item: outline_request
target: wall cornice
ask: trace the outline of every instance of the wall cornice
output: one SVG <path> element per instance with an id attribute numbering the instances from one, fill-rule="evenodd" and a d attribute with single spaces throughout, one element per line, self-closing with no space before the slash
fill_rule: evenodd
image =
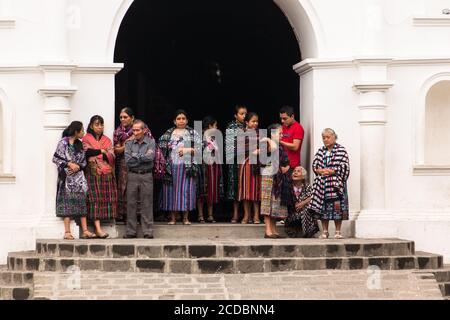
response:
<path id="1" fill-rule="evenodd" d="M 446 27 L 450 27 L 450 17 L 448 16 L 444 16 L 440 15 L 442 16 L 414 16 L 412 19 L 413 25 L 417 27 L 440 27 L 444 26 Z"/>

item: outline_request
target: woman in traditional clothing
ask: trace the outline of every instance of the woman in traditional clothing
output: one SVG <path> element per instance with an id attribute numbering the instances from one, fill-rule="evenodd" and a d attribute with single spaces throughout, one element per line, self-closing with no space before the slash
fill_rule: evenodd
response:
<path id="1" fill-rule="evenodd" d="M 202 140 L 200 134 L 188 126 L 188 118 L 187 113 L 183 110 L 177 110 L 173 119 L 175 126 L 166 131 L 159 141 L 159 146 L 163 155 L 166 160 L 166 173 L 161 194 L 161 210 L 171 212 L 169 225 L 176 225 L 177 212 L 183 212 L 183 225 L 190 225 L 189 218 L 189 211 L 195 210 L 197 197 L 197 180 L 199 172 L 199 166 L 195 156 L 201 156 Z"/>
<path id="2" fill-rule="evenodd" d="M 65 234 L 64 240 L 74 240 L 70 227 L 71 219 L 80 219 L 83 232 L 80 238 L 85 239 L 93 238 L 97 237 L 87 229 L 87 215 L 86 196 L 88 188 L 87 182 L 83 170 L 87 166 L 85 154 L 81 140 L 84 135 L 83 123 L 74 120 L 63 133 L 63 138 L 59 142 L 53 157 L 53 161 L 56 165 L 58 170 L 57 190 L 56 201 L 56 216 L 64 219 Z"/>
<path id="3" fill-rule="evenodd" d="M 264 216 L 265 230 L 265 238 L 277 239 L 278 238 L 284 238 L 277 232 L 276 225 L 277 220 L 283 220 L 287 218 L 288 214 L 288 206 L 290 199 L 290 185 L 289 169 L 290 169 L 288 156 L 284 149 L 280 144 L 280 137 L 282 126 L 279 124 L 274 124 L 268 127 L 269 138 L 261 139 L 261 143 L 267 143 L 270 154 L 270 158 L 276 154 L 278 158 L 264 166 L 261 171 L 262 175 L 261 188 L 261 215 Z"/>
<path id="4" fill-rule="evenodd" d="M 95 233 L 98 238 L 105 239 L 110 236 L 102 230 L 101 221 L 106 221 L 115 219 L 117 215 L 117 189 L 114 171 L 115 158 L 113 146 L 111 140 L 104 135 L 104 120 L 101 116 L 97 115 L 91 118 L 86 134 L 83 139 L 83 144 L 88 162 L 88 166 L 86 172 L 86 176 L 89 188 L 87 197 L 88 219 L 94 221 L 95 229 Z"/>
<path id="5" fill-rule="evenodd" d="M 317 221 L 308 210 L 308 205 L 310 204 L 312 195 L 312 187 L 306 182 L 307 176 L 307 172 L 303 167 L 299 166 L 294 169 L 292 175 L 292 184 L 290 188 L 290 192 L 291 200 L 288 207 L 288 217 L 285 222 L 285 230 L 289 237 L 294 238 L 313 238 L 319 230 Z"/>
<path id="6" fill-rule="evenodd" d="M 320 148 L 316 154 L 313 163 L 313 169 L 317 176 L 314 182 L 312 199 L 309 208 L 316 219 L 320 219 L 322 223 L 323 231 L 320 238 L 325 239 L 329 237 L 328 227 L 330 221 L 334 221 L 336 228 L 335 239 L 342 239 L 341 229 L 342 221 L 349 219 L 349 206 L 347 188 L 347 181 L 349 177 L 350 171 L 349 159 L 348 154 L 344 147 L 337 143 L 337 136 L 334 130 L 330 129 L 325 129 L 322 134 L 324 147 Z"/>
<path id="7" fill-rule="evenodd" d="M 238 190 L 239 165 L 237 162 L 237 136 L 239 132 L 243 132 L 245 129 L 245 117 L 247 113 L 247 107 L 238 104 L 235 108 L 235 120 L 228 124 L 226 131 L 226 142 L 225 146 L 226 150 L 227 178 L 226 200 L 233 201 L 233 214 L 231 222 L 234 224 L 238 222 L 239 216 L 239 205 L 238 196 L 239 188 Z"/>
<path id="8" fill-rule="evenodd" d="M 125 144 L 128 140 L 133 139 L 132 125 L 135 118 L 133 110 L 129 108 L 123 108 L 120 113 L 120 125 L 114 132 L 113 138 L 114 148 L 114 152 L 116 156 L 116 160 L 115 162 L 116 166 L 115 170 L 117 179 L 118 199 L 118 205 L 117 220 L 124 221 L 126 220 L 126 195 L 127 173 L 124 154 L 125 148 Z"/>
<path id="9" fill-rule="evenodd" d="M 243 224 L 251 223 L 260 224 L 260 218 L 261 182 L 260 166 L 258 162 L 258 155 L 259 151 L 258 147 L 259 137 L 258 128 L 259 118 L 257 114 L 253 112 L 251 112 L 246 115 L 245 119 L 246 127 L 245 144 L 241 146 L 238 141 L 238 161 L 242 156 L 244 160 L 239 166 L 239 180 L 238 184 L 239 188 L 238 200 L 243 201 L 244 207 L 244 217 L 241 222 Z M 253 206 L 253 220 L 250 220 L 250 211 Z"/>
<path id="10" fill-rule="evenodd" d="M 208 209 L 208 216 L 206 222 L 215 223 L 213 211 L 215 204 L 218 204 L 223 195 L 223 186 L 222 171 L 220 149 L 218 143 L 214 134 L 217 130 L 217 121 L 214 117 L 208 116 L 203 119 L 202 125 L 203 127 L 203 163 L 200 167 L 200 170 L 198 178 L 198 192 L 197 196 L 198 220 L 201 223 L 205 223 L 203 207 L 204 207 L 205 199 Z"/>

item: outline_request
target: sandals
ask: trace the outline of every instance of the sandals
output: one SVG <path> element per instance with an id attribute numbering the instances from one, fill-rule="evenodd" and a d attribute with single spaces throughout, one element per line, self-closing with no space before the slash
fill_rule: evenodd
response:
<path id="1" fill-rule="evenodd" d="M 168 225 L 176 225 L 176 221 L 177 220 L 168 222 Z"/>
<path id="2" fill-rule="evenodd" d="M 343 239 L 344 238 L 341 233 L 340 231 L 336 231 L 334 238 L 337 239 Z"/>
<path id="3" fill-rule="evenodd" d="M 243 220 L 242 219 L 241 224 L 247 224 L 250 222 L 247 220 Z"/>
<path id="4" fill-rule="evenodd" d="M 259 220 L 255 220 L 254 219 L 253 224 L 261 224 L 261 221 Z"/>
<path id="5" fill-rule="evenodd" d="M 212 223 L 216 223 L 216 221 L 215 221 L 213 216 L 208 216 L 207 221 L 207 222 Z"/>
<path id="6" fill-rule="evenodd" d="M 205 224 L 206 223 L 204 218 L 203 217 L 199 217 L 198 220 L 199 223 L 201 224 Z"/>
<path id="7" fill-rule="evenodd" d="M 95 235 L 96 233 L 97 238 L 102 239 L 107 239 L 109 236 L 109 234 L 104 232 L 105 233 L 100 234 L 96 232 Z"/>
<path id="8" fill-rule="evenodd" d="M 64 237 L 63 239 L 66 240 L 75 240 L 75 239 L 71 233 L 72 232 L 65 232 Z"/>
<path id="9" fill-rule="evenodd" d="M 183 219 L 183 225 L 191 225 L 191 222 L 187 219 Z"/>
<path id="10" fill-rule="evenodd" d="M 238 219 L 232 219 L 231 222 L 231 224 L 237 224 L 238 223 Z"/>
<path id="11" fill-rule="evenodd" d="M 330 234 L 326 231 L 324 231 L 319 237 L 319 239 L 328 239 L 329 235 Z"/>
<path id="12" fill-rule="evenodd" d="M 80 238 L 83 239 L 93 239 L 97 238 L 97 235 L 93 233 L 92 234 L 89 230 L 85 230 L 84 232 L 83 230 L 83 233 Z"/>

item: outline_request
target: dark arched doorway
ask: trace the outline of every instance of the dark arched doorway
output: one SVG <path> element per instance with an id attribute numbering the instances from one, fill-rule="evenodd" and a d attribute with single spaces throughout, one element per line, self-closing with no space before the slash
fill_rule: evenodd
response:
<path id="1" fill-rule="evenodd" d="M 197 0 L 193 1 L 173 0 L 135 0 L 122 22 L 116 42 L 114 62 L 124 63 L 124 68 L 116 77 L 116 115 L 125 105 L 133 108 L 139 117 L 148 123 L 156 139 L 171 125 L 172 113 L 180 107 L 187 110 L 192 120 L 200 120 L 208 114 L 218 118 L 219 128 L 223 129 L 233 118 L 234 104 L 246 104 L 250 110 L 260 113 L 260 126 L 264 128 L 274 122 L 278 122 L 278 108 L 286 104 L 299 106 L 299 78 L 291 67 L 301 59 L 298 42 L 288 20 L 272 0 Z"/>

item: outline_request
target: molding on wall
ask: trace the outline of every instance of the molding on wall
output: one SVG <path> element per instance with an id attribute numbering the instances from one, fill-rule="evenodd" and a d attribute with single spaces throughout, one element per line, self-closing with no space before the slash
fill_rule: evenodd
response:
<path id="1" fill-rule="evenodd" d="M 6 17 L 0 17 L 0 29 L 15 29 L 16 25 L 16 20 L 12 18 Z"/>
<path id="2" fill-rule="evenodd" d="M 115 74 L 122 70 L 125 64 L 121 63 L 107 63 L 76 64 L 51 64 L 47 63 L 43 64 L 34 63 L 36 64 L 24 63 L 5 63 L 0 65 L 0 74 L 15 74 L 36 73 L 52 71 L 71 71 L 75 74 Z"/>
<path id="3" fill-rule="evenodd" d="M 16 178 L 15 175 L 11 174 L 4 174 L 0 173 L 0 184 L 14 184 L 16 182 Z"/>
<path id="4" fill-rule="evenodd" d="M 450 176 L 450 165 L 445 166 L 441 165 L 414 165 L 413 168 L 413 175 L 418 176 Z"/>
<path id="5" fill-rule="evenodd" d="M 441 15 L 439 16 L 415 16 L 412 18 L 412 22 L 414 26 L 419 27 L 440 27 L 444 26 L 446 27 L 450 27 L 450 17 Z"/>
<path id="6" fill-rule="evenodd" d="M 40 89 L 39 88 L 38 92 L 43 95 L 47 97 L 70 97 L 74 95 L 77 91 L 77 87 L 44 87 Z"/>
<path id="7" fill-rule="evenodd" d="M 116 74 L 121 71 L 124 67 L 124 63 L 114 63 L 112 64 L 80 64 L 73 72 L 73 73 L 78 74 Z"/>
<path id="8" fill-rule="evenodd" d="M 300 75 L 303 75 L 313 70 L 347 68 L 357 67 L 361 65 L 385 65 L 389 67 L 397 67 L 423 65 L 435 65 L 450 64 L 450 56 L 429 56 L 427 57 L 399 57 L 395 58 L 385 57 L 365 57 L 343 58 L 327 59 L 329 58 L 317 59 L 306 59 L 294 65 L 293 70 Z"/>

